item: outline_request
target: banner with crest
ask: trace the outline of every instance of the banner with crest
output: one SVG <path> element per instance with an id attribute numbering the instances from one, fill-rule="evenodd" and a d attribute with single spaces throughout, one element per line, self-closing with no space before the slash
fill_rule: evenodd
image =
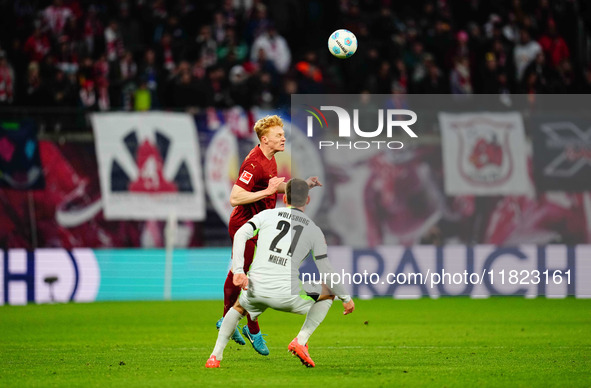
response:
<path id="1" fill-rule="evenodd" d="M 524 128 L 521 114 L 516 112 L 499 113 L 485 112 L 483 113 L 465 113 L 461 114 L 439 113 L 439 120 L 442 136 L 442 151 L 445 182 L 445 192 L 449 195 L 474 195 L 483 196 L 506 195 L 526 195 L 532 192 L 527 173 L 527 154 Z"/>
<path id="2" fill-rule="evenodd" d="M 171 213 L 176 213 L 179 220 L 205 220 L 205 190 L 202 176 L 199 147 L 194 119 L 188 114 L 157 112 L 129 113 L 96 113 L 92 117 L 105 217 L 109 219 L 123 219 L 146 220 L 166 219 Z"/>

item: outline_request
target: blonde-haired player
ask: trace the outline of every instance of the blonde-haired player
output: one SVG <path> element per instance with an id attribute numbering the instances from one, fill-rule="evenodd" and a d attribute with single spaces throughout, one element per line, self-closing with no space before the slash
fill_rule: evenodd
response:
<path id="1" fill-rule="evenodd" d="M 269 307 L 277 310 L 299 314 L 306 314 L 306 319 L 299 333 L 288 346 L 288 350 L 298 357 L 305 366 L 312 367 L 316 366 L 308 351 L 308 339 L 324 319 L 336 295 L 343 301 L 344 315 L 353 312 L 355 306 L 351 298 L 340 284 L 327 286 L 323 284 L 321 293 L 301 295 L 299 286 L 298 269 L 311 252 L 322 278 L 330 279 L 333 271 L 327 258 L 327 248 L 324 236 L 320 229 L 304 212 L 306 206 L 310 201 L 308 184 L 300 179 L 293 179 L 288 182 L 284 202 L 292 207 L 265 210 L 252 218 L 236 232 L 233 247 L 233 283 L 244 290 L 238 300 L 225 316 L 219 332 L 215 347 L 205 366 L 209 368 L 218 368 L 223 357 L 223 352 L 239 321 L 248 312 L 254 320 Z M 259 238 L 257 251 L 247 278 L 243 268 L 246 241 L 258 233 Z"/>
<path id="2" fill-rule="evenodd" d="M 286 141 L 283 122 L 279 116 L 272 115 L 261 118 L 255 123 L 254 128 L 260 143 L 252 149 L 243 162 L 240 168 L 238 178 L 231 191 L 230 202 L 234 209 L 231 215 L 229 225 L 229 233 L 232 241 L 237 230 L 255 215 L 264 210 L 275 208 L 276 204 L 277 193 L 285 193 L 285 186 L 284 177 L 277 177 L 277 165 L 274 154 L 285 150 Z M 258 323 L 248 317 L 248 324 L 242 329 L 242 333 L 247 337 L 256 351 L 262 355 L 268 355 L 269 351 L 261 333 Z M 224 316 L 235 303 L 240 293 L 240 287 L 233 285 L 233 272 L 229 271 L 224 287 Z M 246 274 L 252 262 L 256 244 L 256 237 L 246 243 L 243 269 Z M 239 344 L 244 346 L 245 342 L 237 326 L 231 338 Z M 311 177 L 306 180 L 309 187 L 322 186 L 316 177 Z M 221 328 L 223 317 L 216 324 L 217 328 Z"/>

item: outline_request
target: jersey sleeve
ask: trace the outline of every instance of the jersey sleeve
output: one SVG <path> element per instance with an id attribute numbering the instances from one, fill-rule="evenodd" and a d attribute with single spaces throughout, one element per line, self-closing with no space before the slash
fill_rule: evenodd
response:
<path id="1" fill-rule="evenodd" d="M 314 235 L 313 245 L 312 249 L 314 260 L 319 260 L 323 259 L 327 257 L 327 246 L 326 241 L 324 235 L 320 229 L 321 228 L 316 228 Z"/>
<path id="2" fill-rule="evenodd" d="M 253 235 L 256 236 L 263 225 L 264 222 L 267 217 L 267 211 L 265 210 L 253 216 L 253 217 L 246 223 L 250 225 L 253 230 Z"/>
<path id="3" fill-rule="evenodd" d="M 263 211 L 252 218 L 236 231 L 234 238 L 232 253 L 232 272 L 235 274 L 239 274 L 244 273 L 243 267 L 245 259 L 244 256 L 245 247 L 247 240 L 257 235 L 262 223 L 264 219 Z"/>
<path id="4" fill-rule="evenodd" d="M 315 262 L 322 279 L 330 280 L 330 284 L 326 284 L 330 289 L 332 293 L 345 303 L 349 302 L 351 300 L 351 296 L 347 294 L 343 284 L 336 282 L 332 283 L 332 279 L 338 278 L 342 277 L 334 277 L 329 275 L 335 272 L 327 256 L 327 246 L 325 238 L 320 228 L 316 229 L 313 247 L 313 255 Z"/>
<path id="5" fill-rule="evenodd" d="M 243 166 L 240 171 L 239 176 L 235 184 L 240 187 L 247 191 L 252 192 L 253 189 L 258 178 L 258 174 L 262 171 L 262 167 L 256 162 L 246 162 Z"/>

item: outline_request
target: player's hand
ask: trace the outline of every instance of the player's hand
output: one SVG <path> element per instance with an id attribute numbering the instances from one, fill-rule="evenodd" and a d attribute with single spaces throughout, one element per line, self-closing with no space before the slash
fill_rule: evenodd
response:
<path id="1" fill-rule="evenodd" d="M 354 304 L 353 300 L 348 301 L 350 302 L 344 303 L 343 304 L 344 310 L 343 315 L 347 315 L 353 312 L 355 308 L 355 304 Z"/>
<path id="2" fill-rule="evenodd" d="M 278 190 L 279 185 L 284 182 L 285 178 L 286 177 L 274 177 L 269 179 L 269 181 L 267 189 L 269 193 L 269 195 L 271 195 L 277 192 Z"/>
<path id="3" fill-rule="evenodd" d="M 318 179 L 318 177 L 314 176 L 315 177 L 310 177 L 306 180 L 306 184 L 307 182 L 309 188 L 312 188 L 318 186 L 322 186 L 322 184 Z"/>
<path id="4" fill-rule="evenodd" d="M 246 290 L 248 289 L 248 279 L 246 275 L 244 274 L 234 274 L 233 277 L 233 283 L 235 286 L 239 286 L 241 289 Z"/>

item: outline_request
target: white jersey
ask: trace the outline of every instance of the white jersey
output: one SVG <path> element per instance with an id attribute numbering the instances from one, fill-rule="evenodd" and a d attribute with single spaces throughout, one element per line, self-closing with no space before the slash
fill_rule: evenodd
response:
<path id="1" fill-rule="evenodd" d="M 234 237 L 233 256 L 233 273 L 243 273 L 244 253 L 244 247 L 247 240 L 258 234 L 257 246 L 253 262 L 248 272 L 250 290 L 258 295 L 271 297 L 293 295 L 299 288 L 299 268 L 310 253 L 321 271 L 332 271 L 327 258 L 327 246 L 323 232 L 304 212 L 295 208 L 278 208 L 265 210 L 257 214 L 237 231 Z M 349 295 L 337 295 L 340 299 L 349 300 Z"/>

